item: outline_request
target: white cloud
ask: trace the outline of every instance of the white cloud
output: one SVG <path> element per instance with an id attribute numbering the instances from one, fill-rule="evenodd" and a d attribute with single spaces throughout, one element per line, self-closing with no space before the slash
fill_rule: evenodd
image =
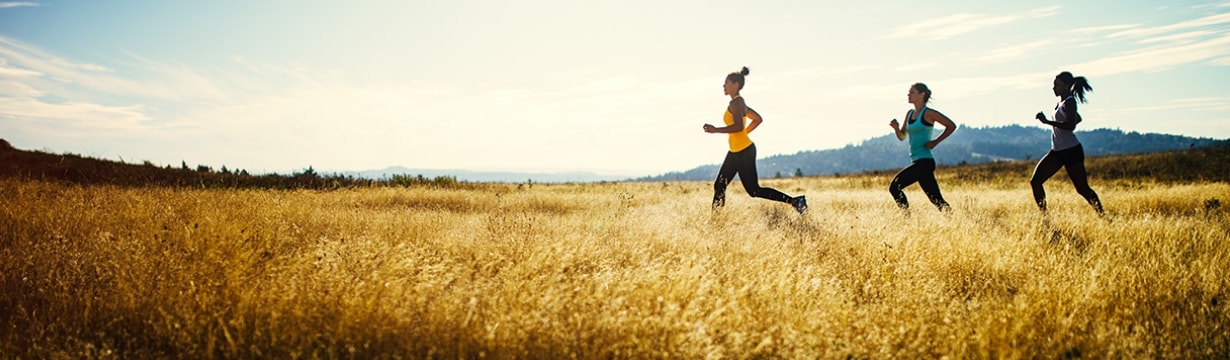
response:
<path id="1" fill-rule="evenodd" d="M 1137 27 L 1107 35 L 1113 38 L 1120 37 L 1134 37 L 1155 35 L 1175 31 L 1215 26 L 1230 23 L 1230 13 L 1221 13 L 1200 18 L 1162 26 L 1148 27 Z"/>
<path id="2" fill-rule="evenodd" d="M 1070 33 L 1085 34 L 1089 34 L 1103 32 L 1116 31 L 1136 28 L 1140 26 L 1139 24 L 1119 24 L 1117 25 L 1112 25 L 1098 26 L 1079 28 L 1068 31 Z"/>
<path id="3" fill-rule="evenodd" d="M 42 74 L 36 71 L 35 71 L 9 66 L 7 62 L 4 58 L 0 58 L 0 78 L 9 78 L 30 77 L 41 76 Z"/>
<path id="4" fill-rule="evenodd" d="M 891 38 L 916 37 L 931 40 L 938 40 L 991 27 L 1005 24 L 1021 20 L 1047 17 L 1057 13 L 1061 6 L 1051 6 L 1031 10 L 1020 15 L 1005 15 L 999 16 L 984 14 L 964 13 L 951 15 L 927 20 L 917 23 L 900 27 L 887 36 Z"/>
<path id="5" fill-rule="evenodd" d="M 1187 32 L 1147 38 L 1136 41 L 1141 44 L 1164 43 L 1168 43 L 1172 44 L 1183 43 L 1189 43 L 1209 36 L 1216 35 L 1218 32 L 1201 30 Z"/>
<path id="6" fill-rule="evenodd" d="M 147 74 L 151 81 L 143 81 L 117 75 L 113 69 L 95 64 L 74 61 L 57 56 L 18 41 L 0 36 L 0 57 L 7 60 L 6 68 L 18 68 L 41 75 L 23 82 L 39 88 L 61 88 L 79 95 L 97 92 L 109 94 L 168 100 L 201 99 L 216 99 L 225 97 L 229 93 L 216 81 L 211 79 L 219 77 L 182 64 L 157 63 L 131 53 L 127 54 L 136 61 L 133 72 Z"/>
<path id="7" fill-rule="evenodd" d="M 69 102 L 61 104 L 53 104 L 39 101 L 33 98 L 10 97 L 6 98 L 0 97 L 0 116 L 36 121 L 40 123 L 37 127 L 56 130 L 60 136 L 98 135 L 97 131 L 102 130 L 109 131 L 108 135 L 128 135 L 143 128 L 142 122 L 150 120 L 140 105 L 120 106 L 106 106 L 97 104 Z"/>
<path id="8" fill-rule="evenodd" d="M 36 7 L 40 4 L 32 2 L 0 2 L 0 9 L 8 8 L 23 7 Z"/>
<path id="9" fill-rule="evenodd" d="M 42 96 L 44 93 L 19 81 L 4 79 L 3 71 L 0 71 L 0 97 L 4 96 L 24 98 L 32 98 Z M 5 112 L 0 109 L 0 113 Z"/>
<path id="10" fill-rule="evenodd" d="M 1230 34 L 1222 34 L 1221 36 L 1205 41 L 1181 44 L 1169 44 L 1156 46 L 1120 53 L 1103 58 L 1072 66 L 1075 69 L 1086 69 L 1085 72 L 1091 75 L 1108 75 L 1144 71 L 1156 71 L 1170 68 L 1180 65 L 1221 58 L 1230 55 Z"/>
<path id="11" fill-rule="evenodd" d="M 1192 5 L 1191 8 L 1194 9 L 1217 8 L 1230 8 L 1230 1 L 1226 1 L 1228 2 L 1216 3 L 1204 4 L 1200 4 Z"/>

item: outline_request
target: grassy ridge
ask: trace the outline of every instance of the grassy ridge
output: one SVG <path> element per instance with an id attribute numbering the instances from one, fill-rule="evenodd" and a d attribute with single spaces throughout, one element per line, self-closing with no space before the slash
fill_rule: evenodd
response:
<path id="1" fill-rule="evenodd" d="M 385 187 L 308 191 L 99 186 L 0 178 L 0 357 L 7 358 L 458 358 L 735 358 L 758 357 L 810 358 L 961 357 L 1224 358 L 1229 356 L 1230 220 L 1221 204 L 1230 193 L 1227 181 L 1177 181 L 1100 177 L 1131 166 L 1089 159 L 1094 186 L 1107 206 L 1108 217 L 1098 218 L 1060 175 L 1049 184 L 1052 213 L 1043 217 L 1033 207 L 1027 184 L 1028 163 L 939 169 L 942 186 L 955 211 L 944 215 L 921 203 L 905 217 L 885 191 L 890 174 L 769 180 L 764 183 L 790 193 L 806 193 L 814 209 L 802 218 L 783 204 L 748 198 L 734 185 L 724 211 L 708 210 L 711 186 L 702 182 L 537 185 L 476 184 L 465 188 Z M 916 186 L 908 196 L 924 199 Z"/>

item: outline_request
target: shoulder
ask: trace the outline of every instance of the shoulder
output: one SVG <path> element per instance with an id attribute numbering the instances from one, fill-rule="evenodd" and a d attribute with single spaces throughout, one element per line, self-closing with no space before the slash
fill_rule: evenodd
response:
<path id="1" fill-rule="evenodd" d="M 1075 97 L 1067 97 L 1063 102 L 1063 106 L 1066 108 L 1076 109 L 1078 102 Z"/>
<path id="2" fill-rule="evenodd" d="M 1078 102 L 1074 97 L 1069 97 L 1063 101 L 1062 105 L 1062 111 L 1070 117 L 1076 116 L 1075 117 L 1079 118 L 1078 109 Z"/>
<path id="3" fill-rule="evenodd" d="M 946 118 L 946 115 L 935 109 L 931 108 L 924 108 L 924 114 L 923 116 L 927 118 Z"/>
<path id="4" fill-rule="evenodd" d="M 933 124 L 939 122 L 949 121 L 948 117 L 940 111 L 934 109 L 928 108 L 924 108 L 924 118 L 929 124 Z"/>

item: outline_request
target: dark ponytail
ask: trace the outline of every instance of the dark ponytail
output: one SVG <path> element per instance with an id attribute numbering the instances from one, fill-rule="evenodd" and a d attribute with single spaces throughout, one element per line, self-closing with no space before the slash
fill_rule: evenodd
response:
<path id="1" fill-rule="evenodd" d="M 1090 92 L 1093 90 L 1084 76 L 1074 76 L 1070 72 L 1064 71 L 1056 76 L 1056 80 L 1070 87 L 1072 94 L 1082 103 L 1087 103 L 1086 92 Z"/>
<path id="2" fill-rule="evenodd" d="M 748 68 L 745 66 L 738 72 L 733 72 L 727 75 L 727 81 L 731 81 L 737 83 L 739 87 L 741 91 L 745 83 L 745 78 L 750 72 Z"/>

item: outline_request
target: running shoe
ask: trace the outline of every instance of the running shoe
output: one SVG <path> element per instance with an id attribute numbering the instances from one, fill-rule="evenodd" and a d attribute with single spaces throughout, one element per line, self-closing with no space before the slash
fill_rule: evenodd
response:
<path id="1" fill-rule="evenodd" d="M 794 209 L 801 214 L 806 214 L 808 207 L 805 196 L 801 195 L 794 198 L 793 205 Z"/>

